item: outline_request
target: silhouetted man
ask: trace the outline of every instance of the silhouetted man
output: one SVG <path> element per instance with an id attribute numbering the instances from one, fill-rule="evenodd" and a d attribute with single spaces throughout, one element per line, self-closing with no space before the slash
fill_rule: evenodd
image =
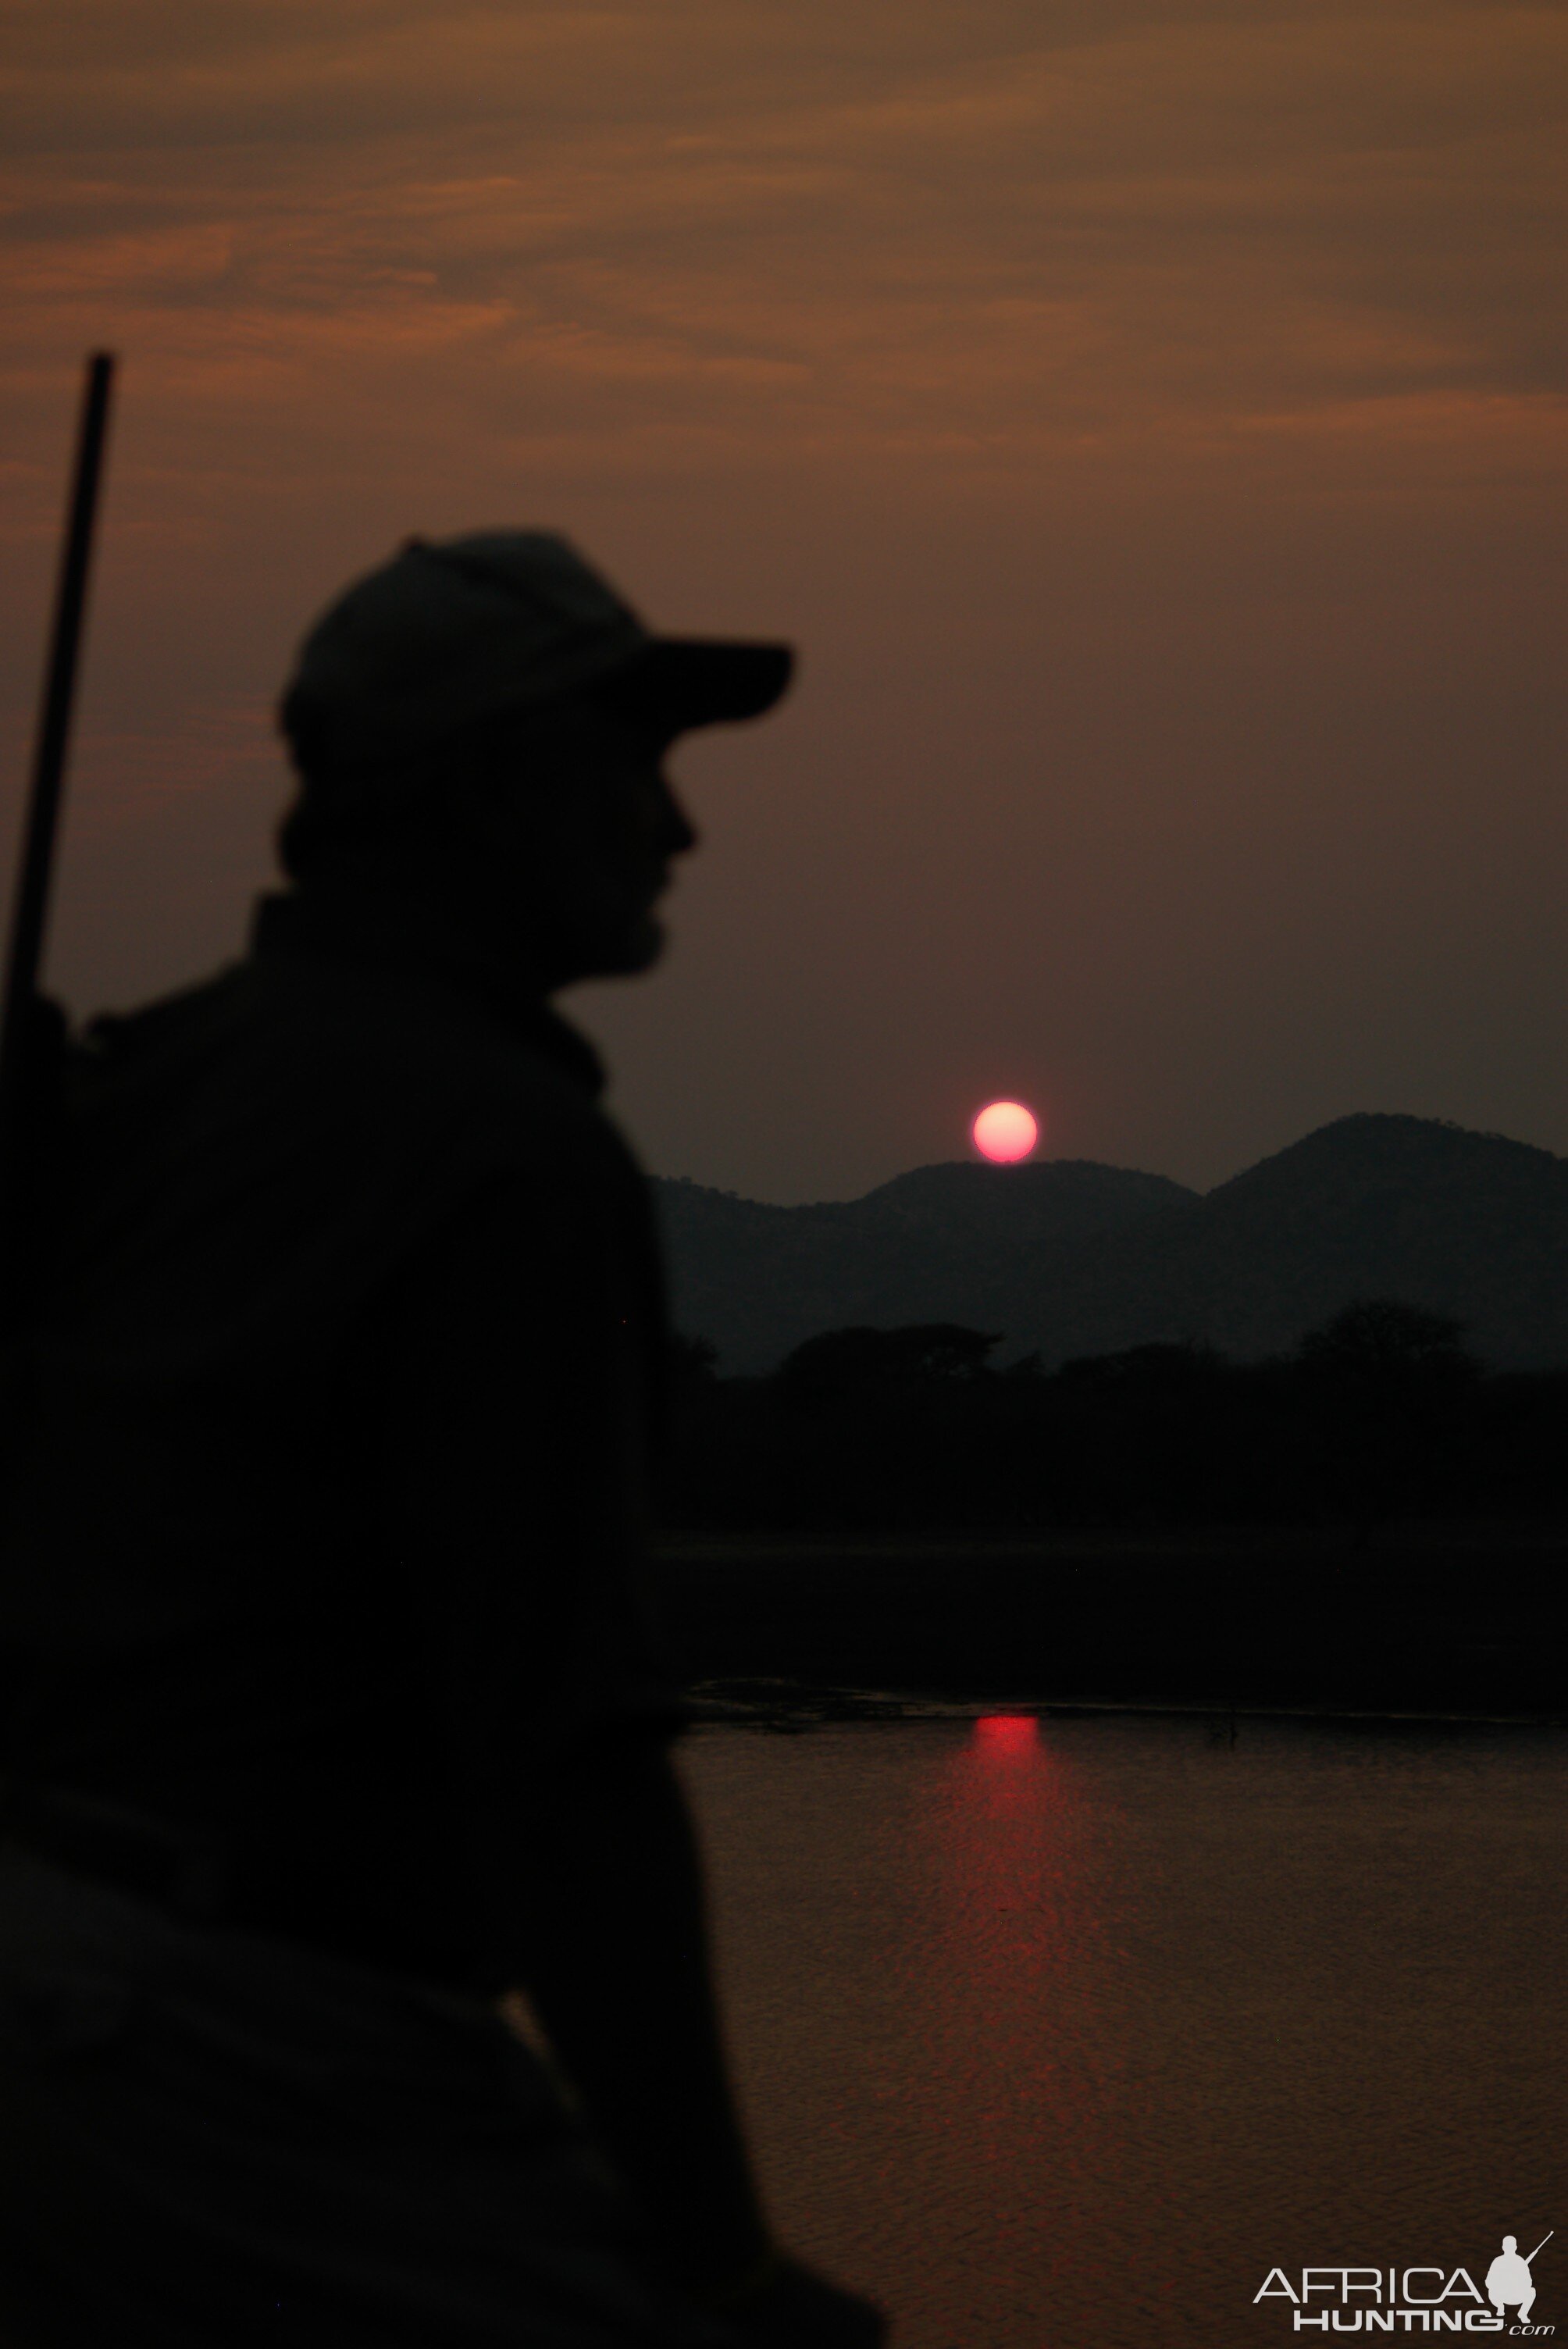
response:
<path id="1" fill-rule="evenodd" d="M 499 532 L 405 551 L 344 596 L 308 637 L 282 712 L 302 781 L 280 843 L 294 890 L 262 901 L 248 957 L 196 989 L 94 1028 L 69 1068 L 68 1156 L 44 1309 L 16 1409 L 0 1650 L 10 1780 L 0 1873 L 0 2331 L 7 2344 L 211 2349 L 265 2340 L 354 2349 L 519 2349 L 519 2344 L 873 2343 L 875 2314 L 778 2255 L 758 2209 L 730 2101 L 707 1971 L 697 1865 L 665 1747 L 681 1717 L 645 1634 L 634 1595 L 664 1334 L 645 1185 L 596 1103 L 593 1054 L 546 1006 L 565 982 L 651 965 L 669 862 L 694 843 L 660 761 L 686 728 L 763 713 L 788 680 L 784 647 L 655 638 L 562 540 Z M 522 1989 L 565 2087 L 500 2021 L 496 2000 Z"/>

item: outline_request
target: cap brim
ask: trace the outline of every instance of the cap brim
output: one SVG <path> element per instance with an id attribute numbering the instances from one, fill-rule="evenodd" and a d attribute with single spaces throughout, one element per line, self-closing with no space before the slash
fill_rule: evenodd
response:
<path id="1" fill-rule="evenodd" d="M 793 648 L 784 645 L 721 639 L 656 637 L 595 686 L 594 694 L 671 735 L 716 723 L 740 722 L 761 716 L 778 702 L 789 683 L 794 665 Z"/>

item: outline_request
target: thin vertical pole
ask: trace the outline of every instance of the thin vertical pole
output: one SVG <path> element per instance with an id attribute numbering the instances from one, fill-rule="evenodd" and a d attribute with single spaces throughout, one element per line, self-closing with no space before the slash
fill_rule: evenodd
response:
<path id="1" fill-rule="evenodd" d="M 88 359 L 66 532 L 37 728 L 21 854 L 15 881 L 0 1032 L 0 1252 L 10 1278 L 3 1283 L 14 1302 L 14 1283 L 26 1253 L 25 1222 L 30 1201 L 29 1160 L 38 1112 L 39 1062 L 47 1041 L 47 1023 L 38 991 L 50 884 L 67 753 L 115 359 L 100 351 Z"/>

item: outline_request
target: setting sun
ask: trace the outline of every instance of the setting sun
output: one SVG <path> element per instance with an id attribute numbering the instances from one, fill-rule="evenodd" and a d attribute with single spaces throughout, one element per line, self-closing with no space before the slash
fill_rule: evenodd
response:
<path id="1" fill-rule="evenodd" d="M 1035 1148 L 1038 1133 L 1037 1121 L 1028 1109 L 1017 1102 L 1005 1100 L 989 1103 L 975 1118 L 971 1131 L 975 1146 L 985 1158 L 997 1163 L 1016 1163 L 1027 1157 Z"/>

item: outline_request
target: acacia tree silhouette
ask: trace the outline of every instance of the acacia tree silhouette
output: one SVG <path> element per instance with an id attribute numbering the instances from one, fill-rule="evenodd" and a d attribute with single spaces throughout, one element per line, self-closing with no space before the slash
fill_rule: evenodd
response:
<path id="1" fill-rule="evenodd" d="M 1242 1364 L 1203 1346 L 1171 1341 L 1071 1361 L 1048 1372 L 1037 1361 L 993 1368 L 998 1335 L 954 1323 L 825 1330 L 796 1349 L 769 1377 L 714 1376 L 708 1347 L 692 1342 L 665 1499 L 666 1523 L 733 1528 L 850 1526 L 893 1532 L 1087 1525 L 1126 1527 L 1307 1524 L 1369 1528 L 1390 1518 L 1532 1517 L 1559 1514 L 1568 1498 L 1568 1463 L 1559 1431 L 1568 1371 L 1491 1373 L 1467 1349 L 1457 1319 L 1387 1297 L 1356 1299 L 1278 1358 Z"/>
<path id="2" fill-rule="evenodd" d="M 1418 1371 L 1471 1377 L 1480 1373 L 1480 1364 L 1462 1344 L 1466 1326 L 1457 1319 L 1388 1298 L 1369 1298 L 1352 1301 L 1321 1328 L 1306 1333 L 1298 1343 L 1295 1358 L 1304 1364 L 1320 1370 L 1364 1374 Z"/>

